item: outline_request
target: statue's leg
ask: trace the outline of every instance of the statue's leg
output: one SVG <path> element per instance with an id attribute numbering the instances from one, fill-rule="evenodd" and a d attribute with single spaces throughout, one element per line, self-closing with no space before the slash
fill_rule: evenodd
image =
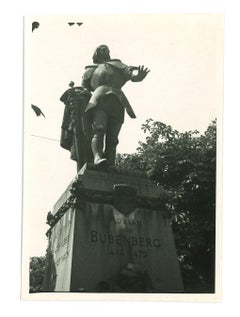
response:
<path id="1" fill-rule="evenodd" d="M 107 160 L 109 166 L 115 166 L 116 148 L 119 142 L 118 137 L 120 130 L 124 120 L 124 109 L 121 104 L 117 96 L 116 96 L 112 94 L 108 96 L 107 97 L 107 106 L 108 120 L 107 124 L 106 137 L 105 156 Z"/>
<path id="2" fill-rule="evenodd" d="M 105 156 L 107 160 L 109 166 L 113 166 L 115 165 L 116 149 L 119 142 L 118 137 L 122 125 L 122 121 L 116 120 L 115 118 L 115 120 L 111 118 L 111 120 L 109 120 L 107 129 L 106 134 L 106 141 Z"/>
<path id="3" fill-rule="evenodd" d="M 99 164 L 104 161 L 105 161 L 103 152 L 104 140 L 104 136 L 106 132 L 107 120 L 107 114 L 102 110 L 95 109 L 93 115 L 93 137 L 91 142 L 91 146 L 94 158 L 94 164 Z"/>
<path id="4" fill-rule="evenodd" d="M 119 142 L 118 139 L 118 135 L 120 131 L 122 124 L 121 122 L 119 125 L 112 127 L 115 129 L 111 129 L 111 133 L 107 133 L 106 141 L 106 145 L 105 156 L 107 160 L 109 166 L 113 166 L 115 165 L 116 151 L 117 146 Z"/>

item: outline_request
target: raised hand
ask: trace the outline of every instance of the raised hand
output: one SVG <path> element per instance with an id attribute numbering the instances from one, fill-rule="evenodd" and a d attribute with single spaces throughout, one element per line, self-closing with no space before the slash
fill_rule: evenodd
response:
<path id="1" fill-rule="evenodd" d="M 148 68 L 144 68 L 144 65 L 140 66 L 139 66 L 134 69 L 138 71 L 139 72 L 135 75 L 132 73 L 131 81 L 135 82 L 139 82 L 143 80 L 147 75 L 150 71 Z"/>

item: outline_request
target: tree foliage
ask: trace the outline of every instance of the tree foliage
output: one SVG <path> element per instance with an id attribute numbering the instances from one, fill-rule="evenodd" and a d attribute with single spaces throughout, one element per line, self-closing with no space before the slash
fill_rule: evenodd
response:
<path id="1" fill-rule="evenodd" d="M 125 168 L 146 171 L 150 179 L 157 185 L 163 186 L 169 195 L 169 200 L 167 204 L 167 208 L 169 212 L 185 288 L 185 292 L 214 292 L 215 270 L 215 196 L 216 162 L 216 120 L 211 122 L 204 134 L 202 135 L 197 131 L 190 131 L 182 133 L 163 123 L 149 119 L 142 126 L 143 131 L 147 134 L 145 142 L 139 142 L 139 146 L 136 153 L 131 155 L 127 154 L 121 154 L 117 156 L 117 165 Z"/>
<path id="2" fill-rule="evenodd" d="M 29 269 L 30 275 L 30 293 L 40 292 L 43 291 L 43 282 L 45 266 L 45 257 L 31 257 L 30 260 L 30 265 Z"/>

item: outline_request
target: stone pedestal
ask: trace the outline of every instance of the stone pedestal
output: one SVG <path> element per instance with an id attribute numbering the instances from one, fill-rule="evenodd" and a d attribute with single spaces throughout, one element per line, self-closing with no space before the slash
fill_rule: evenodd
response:
<path id="1" fill-rule="evenodd" d="M 143 174 L 115 168 L 106 172 L 97 171 L 86 165 L 56 203 L 53 210 L 53 215 L 49 222 L 51 226 L 48 232 L 49 242 L 47 254 L 45 281 L 45 291 L 72 292 L 153 292 L 168 293 L 183 292 L 181 276 L 172 233 L 168 217 L 165 211 L 164 191 L 150 182 Z"/>

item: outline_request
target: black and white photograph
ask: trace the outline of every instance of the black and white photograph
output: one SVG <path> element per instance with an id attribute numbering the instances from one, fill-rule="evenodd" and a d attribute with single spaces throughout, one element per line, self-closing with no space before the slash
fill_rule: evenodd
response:
<path id="1" fill-rule="evenodd" d="M 92 298 L 148 300 L 181 300 L 214 302 L 220 299 L 220 268 L 221 174 L 223 75 L 223 14 L 107 14 L 91 15 L 77 14 L 69 16 L 25 16 L 24 21 L 24 104 L 23 193 L 22 298 L 30 300 L 47 299 L 67 300 Z"/>

